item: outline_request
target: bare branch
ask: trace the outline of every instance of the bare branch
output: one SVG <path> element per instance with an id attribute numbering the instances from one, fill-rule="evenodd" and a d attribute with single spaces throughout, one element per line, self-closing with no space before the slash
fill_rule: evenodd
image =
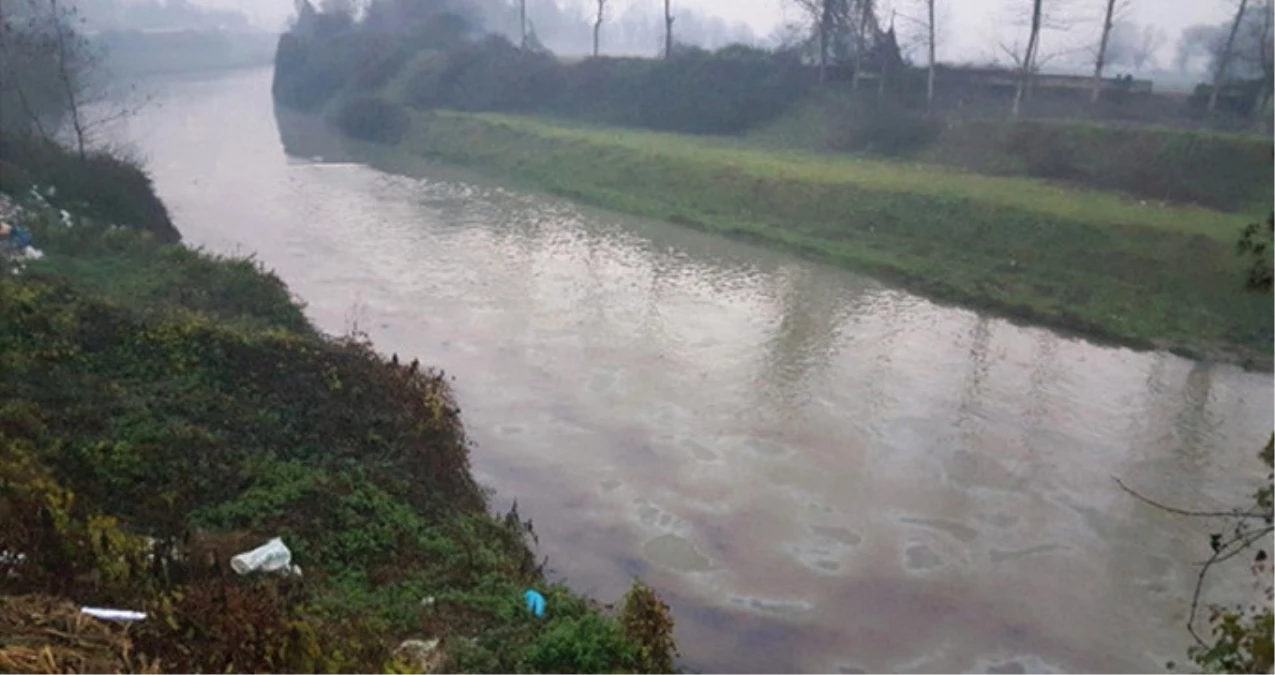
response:
<path id="1" fill-rule="evenodd" d="M 1139 500 L 1162 510 L 1179 515 L 1194 517 L 1217 517 L 1247 519 L 1261 519 L 1266 518 L 1264 514 L 1253 512 L 1247 512 L 1237 509 L 1226 511 L 1201 511 L 1189 510 L 1170 506 L 1156 501 L 1139 493 L 1128 486 L 1117 477 L 1112 476 L 1113 480 L 1125 491 Z"/>
<path id="2" fill-rule="evenodd" d="M 1192 595 L 1189 613 L 1186 621 L 1188 631 L 1199 647 L 1208 648 L 1208 643 L 1194 629 L 1205 579 L 1213 566 L 1231 560 L 1274 532 L 1275 528 L 1271 523 L 1271 514 L 1269 508 L 1263 508 L 1260 498 L 1257 505 L 1252 510 L 1208 511 L 1183 509 L 1167 505 L 1145 496 L 1130 488 L 1114 475 L 1113 480 L 1126 492 L 1141 501 L 1166 512 L 1189 517 L 1226 518 L 1237 521 L 1233 536 L 1223 541 L 1219 535 L 1213 535 L 1211 542 L 1212 555 L 1201 563 Z M 1262 520 L 1265 524 L 1253 530 L 1246 524 L 1255 519 Z"/>

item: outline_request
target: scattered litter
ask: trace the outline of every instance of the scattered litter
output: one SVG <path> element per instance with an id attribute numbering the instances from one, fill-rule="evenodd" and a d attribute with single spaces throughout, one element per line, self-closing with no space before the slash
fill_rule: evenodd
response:
<path id="1" fill-rule="evenodd" d="M 81 613 L 103 620 L 126 622 L 140 621 L 145 620 L 147 616 L 145 612 L 104 608 L 86 607 L 81 608 Z"/>
<path id="2" fill-rule="evenodd" d="M 238 574 L 243 575 L 255 572 L 279 572 L 296 576 L 301 576 L 301 569 L 297 566 L 291 564 L 291 552 L 278 536 L 270 540 L 265 544 L 255 549 L 234 556 L 230 562 L 232 569 Z"/>
<path id="3" fill-rule="evenodd" d="M 409 639 L 400 644 L 393 652 L 393 656 L 397 659 L 415 667 L 419 672 L 428 673 L 436 672 L 444 660 L 444 654 L 439 648 L 442 640 L 436 639 L 427 640 Z"/>
<path id="4" fill-rule="evenodd" d="M 540 593 L 534 590 L 527 590 L 524 594 L 524 598 L 527 607 L 537 618 L 544 618 L 546 600 Z"/>
<path id="5" fill-rule="evenodd" d="M 127 624 L 96 620 L 82 613 L 79 606 L 64 599 L 36 595 L 0 597 L 0 672 L 25 674 L 46 673 L 160 673 L 159 663 L 140 661 L 127 632 Z"/>
<path id="6" fill-rule="evenodd" d="M 71 214 L 65 210 L 60 210 L 59 214 L 62 224 L 67 227 L 73 227 L 73 222 Z"/>
<path id="7" fill-rule="evenodd" d="M 436 600 L 434 596 L 427 596 L 421 599 L 420 605 L 426 607 L 431 607 L 435 605 Z"/>
<path id="8" fill-rule="evenodd" d="M 32 245 L 33 238 L 29 230 L 23 227 L 11 225 L 5 222 L 0 222 L 0 250 L 5 250 L 13 252 L 21 252 L 26 248 Z"/>

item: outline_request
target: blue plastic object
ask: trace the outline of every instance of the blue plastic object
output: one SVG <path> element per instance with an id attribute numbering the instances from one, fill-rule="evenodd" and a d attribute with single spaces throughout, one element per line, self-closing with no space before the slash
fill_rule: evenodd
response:
<path id="1" fill-rule="evenodd" d="M 8 246 L 14 250 L 20 251 L 33 244 L 33 238 L 30 232 L 24 228 L 19 226 L 13 228 L 9 237 Z"/>
<path id="2" fill-rule="evenodd" d="M 534 590 L 527 590 L 524 594 L 524 598 L 527 607 L 537 618 L 544 618 L 546 600 L 540 593 Z"/>

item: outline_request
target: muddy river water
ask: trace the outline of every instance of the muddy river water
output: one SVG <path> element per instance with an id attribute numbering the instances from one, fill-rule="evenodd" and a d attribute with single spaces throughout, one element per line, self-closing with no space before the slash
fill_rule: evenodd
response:
<path id="1" fill-rule="evenodd" d="M 275 114 L 266 70 L 149 83 L 157 102 L 127 126 L 188 244 L 218 252 L 254 255 L 283 278 L 327 332 L 365 331 L 380 351 L 438 366 L 454 377 L 480 480 L 533 520 L 553 572 L 579 590 L 615 601 L 636 574 L 660 590 L 674 607 L 685 667 L 705 671 L 1149 671 L 1182 658 L 1189 639 L 1183 625 L 1197 562 L 1207 555 L 1207 525 L 1160 512 L 1120 491 L 1112 476 L 1177 505 L 1199 507 L 1238 504 L 1264 478 L 1255 454 L 1272 428 L 1272 376 L 1170 356 L 1105 347 L 926 300 L 864 276 L 669 225 L 602 212 L 402 156 L 351 149 L 313 125 Z M 1248 588 L 1243 570 L 1207 590 L 1219 599 Z"/>

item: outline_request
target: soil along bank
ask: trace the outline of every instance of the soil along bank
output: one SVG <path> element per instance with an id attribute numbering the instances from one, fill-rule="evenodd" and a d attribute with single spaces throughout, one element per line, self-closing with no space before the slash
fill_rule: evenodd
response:
<path id="1" fill-rule="evenodd" d="M 649 589 L 635 585 L 620 617 L 602 611 L 591 601 L 545 579 L 528 541 L 533 533 L 515 512 L 495 517 L 469 471 L 469 448 L 456 404 L 441 373 L 378 356 L 365 341 L 329 338 L 314 331 L 280 280 L 250 261 L 218 258 L 161 242 L 141 227 L 110 227 L 90 216 L 103 206 L 1 191 L 0 218 L 31 229 L 42 259 L 0 254 L 0 625 L 50 625 L 54 631 L 17 631 L 0 645 L 0 663 L 19 673 L 82 668 L 84 663 L 131 672 L 420 672 L 591 672 L 667 670 L 672 647 L 668 610 Z M 228 566 L 232 557 L 279 535 L 302 575 L 239 575 Z M 147 612 L 147 618 L 129 629 L 79 639 L 76 608 L 84 605 Z M 76 175 L 96 190 L 116 180 L 89 167 Z M 528 588 L 546 597 L 543 619 L 525 609 Z"/>
<path id="2" fill-rule="evenodd" d="M 1234 248 L 1246 218 L 1198 208 L 1145 207 L 1114 194 L 1069 190 L 1032 180 L 988 177 L 921 165 L 761 150 L 722 140 L 642 131 L 569 127 L 532 119 L 494 115 L 441 112 L 415 114 L 401 144 L 419 154 L 501 172 L 558 193 L 606 207 L 780 245 L 806 255 L 883 274 L 921 292 L 1139 348 L 1163 347 L 1191 357 L 1214 358 L 1269 369 L 1271 306 L 1265 299 L 1237 293 L 1247 269 Z"/>

